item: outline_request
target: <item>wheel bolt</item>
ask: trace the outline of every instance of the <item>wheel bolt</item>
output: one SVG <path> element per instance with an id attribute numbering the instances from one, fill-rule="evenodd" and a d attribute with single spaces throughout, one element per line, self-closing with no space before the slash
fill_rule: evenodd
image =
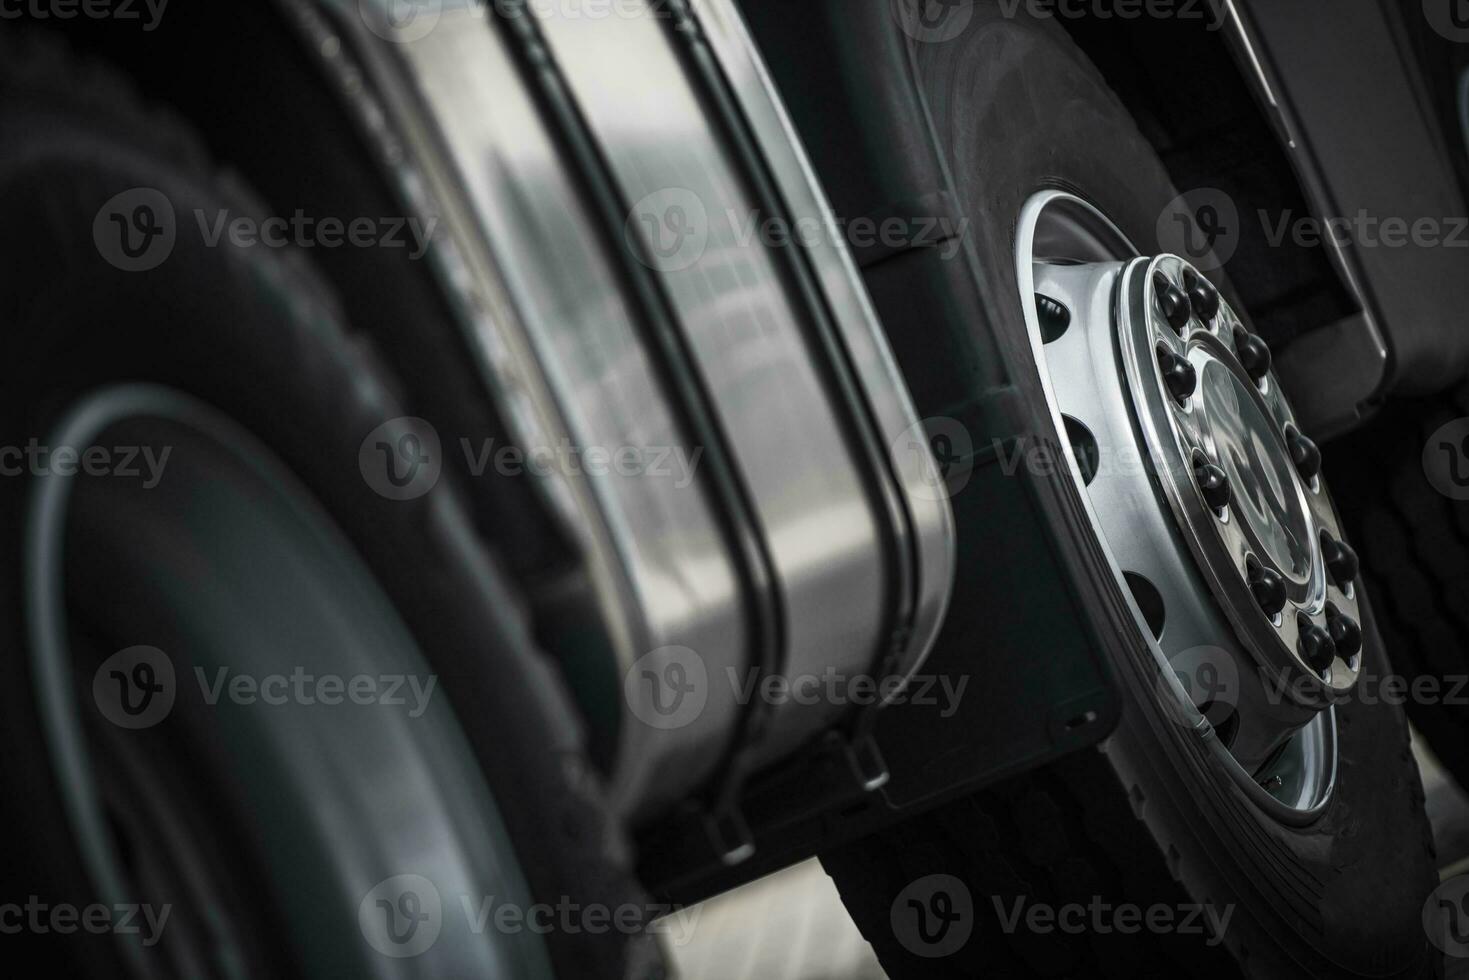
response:
<path id="1" fill-rule="evenodd" d="M 1360 561 L 1356 551 L 1344 542 L 1336 540 L 1327 531 L 1321 531 L 1321 548 L 1323 560 L 1329 573 L 1338 588 L 1345 590 L 1358 575 L 1360 568 Z"/>
<path id="2" fill-rule="evenodd" d="M 1161 344 L 1157 349 L 1158 364 L 1165 383 L 1175 400 L 1181 404 L 1185 403 L 1195 391 L 1197 383 L 1197 375 L 1194 367 L 1186 358 Z"/>
<path id="3" fill-rule="evenodd" d="M 1316 443 L 1293 426 L 1288 426 L 1286 432 L 1287 445 L 1292 459 L 1301 477 L 1309 482 L 1320 472 L 1322 459 L 1320 450 Z"/>
<path id="4" fill-rule="evenodd" d="M 1270 370 L 1272 363 L 1271 351 L 1263 339 L 1237 326 L 1234 331 L 1234 340 L 1239 359 L 1249 376 L 1258 384 Z"/>
<path id="5" fill-rule="evenodd" d="M 1261 565 L 1255 558 L 1251 557 L 1247 565 L 1247 583 L 1257 603 L 1268 617 L 1274 617 L 1283 610 L 1287 598 L 1284 580 L 1279 574 Z"/>
<path id="6" fill-rule="evenodd" d="M 1154 279 L 1154 285 L 1163 315 L 1172 328 L 1177 332 L 1182 333 L 1186 327 L 1192 314 L 1189 297 L 1163 274 L 1157 273 Z"/>
<path id="7" fill-rule="evenodd" d="M 1194 473 L 1197 484 L 1206 503 L 1215 511 L 1222 511 L 1232 500 L 1232 489 L 1227 475 L 1222 468 L 1202 457 L 1196 457 L 1194 461 Z"/>
<path id="8" fill-rule="evenodd" d="M 1323 672 L 1331 666 L 1336 656 L 1337 650 L 1331 634 L 1302 613 L 1298 618 L 1299 638 L 1299 652 L 1308 665 L 1319 672 Z"/>
<path id="9" fill-rule="evenodd" d="M 1338 654 L 1348 659 L 1356 655 L 1362 649 L 1363 637 L 1360 625 L 1349 616 L 1339 612 L 1334 606 L 1327 606 L 1327 628 Z"/>
<path id="10" fill-rule="evenodd" d="M 1184 279 L 1187 294 L 1193 310 L 1205 324 L 1212 320 L 1220 308 L 1220 297 L 1218 291 L 1204 279 L 1191 271 L 1186 271 Z"/>

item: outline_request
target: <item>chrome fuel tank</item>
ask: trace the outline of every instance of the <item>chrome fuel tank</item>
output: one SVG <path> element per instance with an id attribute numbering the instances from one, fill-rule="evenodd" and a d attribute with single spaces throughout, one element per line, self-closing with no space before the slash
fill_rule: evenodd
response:
<path id="1" fill-rule="evenodd" d="M 758 695 L 761 678 L 905 677 L 919 667 L 943 617 L 954 561 L 952 516 L 928 446 L 845 245 L 743 26 L 729 1 L 555 0 L 531 3 L 288 0 L 318 51 L 355 90 L 353 102 L 409 205 L 440 220 L 430 258 L 475 353 L 485 389 L 526 451 L 563 461 L 531 471 L 547 504 L 575 544 L 616 664 L 602 697 L 619 703 L 610 780 L 618 805 L 636 821 L 707 786 L 738 752 L 748 767 L 769 764 L 841 720 L 851 707 L 837 698 L 769 700 Z"/>

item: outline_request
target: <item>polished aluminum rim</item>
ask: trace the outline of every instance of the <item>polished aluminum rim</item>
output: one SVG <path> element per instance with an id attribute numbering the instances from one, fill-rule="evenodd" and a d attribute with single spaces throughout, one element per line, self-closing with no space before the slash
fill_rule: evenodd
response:
<path id="1" fill-rule="evenodd" d="M 1032 197 L 1022 211 L 1017 246 L 1018 280 L 1037 370 L 1069 465 L 1100 543 L 1159 667 L 1158 694 L 1171 714 L 1215 753 L 1252 799 L 1280 820 L 1300 824 L 1317 816 L 1329 800 L 1336 772 L 1334 702 L 1353 690 L 1361 665 L 1358 597 L 1352 583 L 1356 564 L 1319 471 L 1320 453 L 1302 433 L 1269 365 L 1269 350 L 1199 271 L 1176 256 L 1144 257 L 1107 216 L 1073 194 L 1048 190 Z"/>

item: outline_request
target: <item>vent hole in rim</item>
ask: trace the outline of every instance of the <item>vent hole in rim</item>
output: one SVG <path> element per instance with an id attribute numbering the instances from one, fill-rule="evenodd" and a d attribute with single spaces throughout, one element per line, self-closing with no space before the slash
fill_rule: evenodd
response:
<path id="1" fill-rule="evenodd" d="M 1035 305 L 1042 341 L 1046 344 L 1052 343 L 1064 335 L 1071 323 L 1071 313 L 1065 305 L 1048 296 L 1037 293 L 1035 297 Z"/>
<path id="2" fill-rule="evenodd" d="M 1166 610 L 1162 596 L 1150 580 L 1139 574 L 1130 571 L 1124 573 L 1125 580 L 1155 640 L 1161 638 L 1166 620 Z"/>
<path id="3" fill-rule="evenodd" d="M 1100 460 L 1098 444 L 1090 429 L 1072 416 L 1064 416 L 1064 423 L 1067 437 L 1071 445 L 1084 484 L 1090 485 L 1098 472 Z"/>
<path id="4" fill-rule="evenodd" d="M 1214 728 L 1216 735 L 1226 748 L 1231 748 L 1238 732 L 1240 719 L 1237 711 L 1232 706 L 1220 701 L 1209 701 L 1198 709 Z"/>

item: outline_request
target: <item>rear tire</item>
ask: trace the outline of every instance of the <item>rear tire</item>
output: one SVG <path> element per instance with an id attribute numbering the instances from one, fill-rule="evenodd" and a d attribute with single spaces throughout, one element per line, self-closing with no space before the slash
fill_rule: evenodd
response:
<path id="1" fill-rule="evenodd" d="M 406 500 L 389 499 L 372 488 L 358 452 L 373 431 L 406 414 L 396 393 L 400 386 L 360 333 L 349 332 L 330 289 L 294 248 L 212 246 L 201 235 L 195 216 L 263 217 L 239 180 L 219 174 L 194 135 L 176 119 L 143 107 L 124 78 L 74 60 L 45 38 L 7 37 L 0 46 L 0 308 L 12 367 L 0 397 L 0 447 L 45 443 L 82 402 L 119 386 L 143 386 L 218 418 L 234 444 L 257 446 L 268 483 L 339 540 L 368 590 L 382 595 L 376 614 L 402 627 L 398 643 L 379 630 L 357 666 L 368 673 L 433 673 L 432 724 L 409 729 L 427 788 L 407 799 L 390 778 L 348 792 L 348 782 L 318 768 L 315 779 L 291 781 L 273 764 L 335 759 L 314 738 L 341 738 L 329 713 L 297 712 L 304 744 L 266 764 L 267 739 L 234 743 L 230 753 L 221 712 L 179 712 L 174 737 L 161 741 L 179 755 L 147 763 L 150 752 L 111 755 L 109 775 L 154 809 L 145 829 L 154 849 L 176 852 L 176 869 L 227 862 L 239 868 L 238 896 L 217 895 L 220 910 L 244 907 L 259 914 L 234 932 L 259 942 L 232 964 L 173 957 L 156 967 L 199 976 L 264 964 L 265 973 L 300 972 L 310 963 L 336 963 L 356 975 L 428 970 L 443 952 L 403 958 L 380 956 L 359 927 L 358 908 L 379 876 L 420 872 L 423 857 L 378 834 L 385 826 L 445 827 L 445 835 L 467 849 L 462 870 L 498 902 L 647 907 L 628 871 L 628 847 L 609 816 L 575 710 L 553 665 L 532 644 L 521 602 L 483 545 L 448 467 L 431 492 Z M 1 900 L 83 906 L 115 897 L 80 844 L 81 794 L 107 788 L 52 764 L 58 750 L 55 701 L 34 604 L 26 604 L 44 586 L 39 565 L 25 563 L 41 485 L 69 478 L 21 472 L 0 478 L 0 627 L 8 682 L 0 687 L 0 734 L 8 759 L 0 778 L 7 846 L 0 860 Z M 96 657 L 184 628 L 190 604 L 171 609 L 157 593 L 166 585 L 200 605 L 224 577 L 195 581 L 203 549 L 171 551 L 141 537 L 142 525 L 98 527 L 67 541 L 68 564 L 60 576 L 69 622 L 60 631 L 81 667 L 71 708 L 96 715 L 90 693 Z M 544 945 L 557 972 L 617 978 L 657 958 L 649 936 L 559 930 L 529 946 Z M 115 976 L 128 969 L 115 935 L 27 931 L 6 946 L 27 945 L 54 973 Z M 288 923 L 290 874 L 314 887 L 341 886 L 336 900 Z M 474 955 L 526 945 L 490 929 L 467 938 Z M 320 830 L 333 819 L 362 810 L 336 847 Z M 230 569 L 270 586 L 273 571 L 262 559 Z M 119 569 L 155 562 L 149 582 L 117 580 Z M 545 973 L 545 951 L 499 961 Z M 174 650 L 186 684 L 200 650 Z M 171 806 L 157 787 L 185 781 L 189 791 Z M 171 251 L 141 225 L 171 224 Z M 266 511 L 268 495 L 246 483 L 234 487 Z M 360 852 L 374 852 L 374 861 L 343 861 L 348 837 Z M 114 478 L 74 477 L 89 495 Z M 443 894 L 446 915 L 462 913 L 457 889 Z M 372 776 L 372 759 L 355 759 L 353 775 Z M 261 854 L 261 841 L 294 842 L 271 855 Z M 90 550 L 125 559 L 104 566 Z M 134 233 L 127 250 L 119 226 Z"/>
<path id="2" fill-rule="evenodd" d="M 1469 384 L 1456 389 L 1431 398 L 1394 400 L 1364 427 L 1333 445 L 1330 458 L 1346 462 L 1329 474 L 1361 549 L 1364 581 L 1378 598 L 1378 626 L 1395 666 L 1409 684 L 1428 677 L 1436 683 L 1428 697 L 1391 695 L 1405 700 L 1407 715 L 1460 785 L 1469 785 L 1469 604 L 1469 502 L 1450 496 L 1429 481 L 1424 456 L 1447 465 L 1443 441 L 1455 443 L 1461 452 L 1469 426 Z M 1446 465 L 1434 473 L 1440 481 L 1452 480 Z M 1464 489 L 1445 481 L 1445 488 L 1463 497 Z"/>
<path id="3" fill-rule="evenodd" d="M 1111 575 L 1101 570 L 1093 583 L 1129 654 L 1113 664 L 1126 702 L 1118 730 L 1096 748 L 911 820 L 822 857 L 852 913 L 892 976 L 1427 976 L 1437 968 L 1418 916 L 1436 881 L 1433 844 L 1403 712 L 1391 706 L 1354 702 L 1338 707 L 1339 768 L 1336 789 L 1322 816 L 1305 826 L 1288 826 L 1257 809 L 1202 739 L 1177 721 L 1160 696 L 1156 664 Z M 972 15 L 953 39 L 910 44 L 917 82 L 968 225 L 984 297 L 1002 350 L 1029 350 L 1015 271 L 1017 217 L 1032 194 L 1053 187 L 1081 196 L 1113 220 L 1145 253 L 1159 250 L 1157 222 L 1176 193 L 1156 155 L 1100 76 L 1055 22 L 1031 20 L 1006 3 L 960 3 Z M 1223 935 L 1142 929 L 1130 934 L 1085 927 L 1074 933 L 1004 925 L 1017 901 L 1056 909 L 1104 903 L 1212 909 Z M 958 950 L 937 957 L 901 925 L 912 883 L 936 873 L 957 877 L 969 891 L 973 934 Z M 1367 616 L 1363 674 L 1386 673 L 1387 661 Z M 1089 525 L 1069 487 L 1060 494 L 1073 501 L 1070 528 Z M 1033 372 L 1019 382 L 1036 405 L 1039 385 Z M 1058 527 L 1061 547 L 1086 549 Z"/>

